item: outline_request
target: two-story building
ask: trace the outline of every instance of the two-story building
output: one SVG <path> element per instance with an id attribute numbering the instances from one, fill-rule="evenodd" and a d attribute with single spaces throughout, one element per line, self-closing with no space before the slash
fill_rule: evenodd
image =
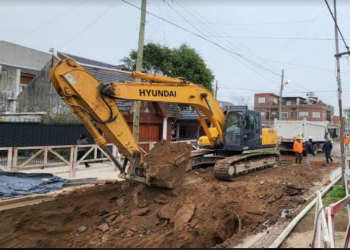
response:
<path id="1" fill-rule="evenodd" d="M 282 97 L 281 108 L 281 117 L 279 117 L 279 96 L 273 93 L 258 93 L 254 95 L 254 110 L 261 112 L 262 122 L 261 123 L 272 126 L 274 118 L 278 118 L 281 120 L 301 120 L 305 118 L 310 121 L 329 121 L 332 125 L 334 122 L 334 107 L 323 102 L 317 97 L 310 93 L 307 98 L 301 97 Z"/>

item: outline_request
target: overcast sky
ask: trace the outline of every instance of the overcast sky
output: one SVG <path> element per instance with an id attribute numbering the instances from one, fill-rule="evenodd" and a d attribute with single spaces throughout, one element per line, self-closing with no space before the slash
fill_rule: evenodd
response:
<path id="1" fill-rule="evenodd" d="M 279 95 L 281 84 L 281 73 L 284 68 L 284 81 L 291 79 L 290 85 L 284 85 L 283 96 L 304 96 L 311 91 L 324 102 L 335 107 L 335 115 L 339 114 L 337 91 L 335 49 L 335 38 L 334 21 L 324 0 L 202 0 L 147 0 L 145 43 L 154 42 L 174 49 L 185 43 L 196 50 L 215 75 L 213 86 L 218 82 L 218 99 L 224 101 L 232 101 L 232 96 L 243 96 L 253 103 L 254 93 L 272 92 Z M 132 49 L 137 49 L 139 32 L 141 0 L 0 0 L 0 39 L 9 42 L 46 52 L 52 47 L 56 50 L 117 65 L 122 64 L 121 59 L 129 54 Z M 350 46 L 350 0 L 337 0 L 337 11 L 338 25 L 347 45 Z M 343 109 L 350 108 L 350 68 L 347 56 L 342 56 L 340 62 Z M 347 50 L 339 34 L 339 53 Z M 332 0 L 327 1 L 333 13 L 334 4 Z"/>

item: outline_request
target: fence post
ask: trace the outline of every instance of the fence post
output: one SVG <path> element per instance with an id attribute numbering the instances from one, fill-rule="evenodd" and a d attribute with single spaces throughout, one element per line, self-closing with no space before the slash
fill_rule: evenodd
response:
<path id="1" fill-rule="evenodd" d="M 13 159 L 12 164 L 13 164 L 12 166 L 12 170 L 18 171 L 17 167 L 18 159 L 18 148 L 16 147 L 12 148 L 14 149 L 13 155 Z"/>
<path id="2" fill-rule="evenodd" d="M 48 148 L 46 145 L 44 148 L 44 163 L 43 161 L 44 166 L 47 166 L 48 164 Z"/>
<path id="3" fill-rule="evenodd" d="M 75 177 L 76 175 L 77 159 L 77 145 L 74 145 L 73 148 L 73 159 L 72 163 L 70 167 L 69 174 L 70 179 L 71 177 Z"/>
<path id="4" fill-rule="evenodd" d="M 11 146 L 8 150 L 7 158 L 7 162 L 6 171 L 12 171 L 13 167 L 12 165 L 13 163 L 13 149 Z"/>

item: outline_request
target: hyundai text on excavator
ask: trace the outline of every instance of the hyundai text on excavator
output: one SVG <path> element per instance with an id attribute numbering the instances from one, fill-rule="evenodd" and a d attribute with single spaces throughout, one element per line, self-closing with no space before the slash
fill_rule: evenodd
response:
<path id="1" fill-rule="evenodd" d="M 249 150 L 275 147 L 277 142 L 276 131 L 272 129 L 262 128 L 260 112 L 253 111 L 241 106 L 232 106 L 224 112 L 209 90 L 199 84 L 192 83 L 182 78 L 173 78 L 164 76 L 134 72 L 123 71 L 122 73 L 144 81 L 138 82 L 122 82 L 102 83 L 85 70 L 91 66 L 78 63 L 71 59 L 60 60 L 51 70 L 50 78 L 57 92 L 65 102 L 73 108 L 74 112 L 81 120 L 93 137 L 95 141 L 106 153 L 116 165 L 121 172 L 119 176 L 124 179 L 133 180 L 152 186 L 174 188 L 180 184 L 185 174 L 186 168 L 190 158 L 194 165 L 208 159 L 215 160 L 214 175 L 218 180 L 232 180 L 237 175 L 253 170 L 276 165 L 278 158 L 278 153 L 242 153 Z M 199 138 L 199 147 L 210 149 L 192 156 L 190 151 L 177 155 L 175 159 L 169 159 L 169 164 L 162 166 L 154 166 L 145 161 L 145 154 L 139 147 L 127 123 L 117 105 L 116 99 L 171 103 L 192 105 L 197 112 L 199 121 L 206 135 Z M 107 149 L 107 141 L 99 132 L 96 126 L 116 145 L 121 154 L 125 155 L 125 160 L 122 166 Z M 202 114 L 207 117 L 212 126 L 208 126 L 206 121 Z M 111 69 L 100 69 L 104 71 L 114 71 Z M 213 156 L 208 158 L 208 151 Z"/>

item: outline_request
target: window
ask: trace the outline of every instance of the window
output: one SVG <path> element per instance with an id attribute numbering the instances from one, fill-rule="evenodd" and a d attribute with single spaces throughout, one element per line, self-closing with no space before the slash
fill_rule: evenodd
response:
<path id="1" fill-rule="evenodd" d="M 277 98 L 274 98 L 273 101 L 274 104 L 278 104 L 278 102 Z"/>
<path id="2" fill-rule="evenodd" d="M 264 117 L 265 116 L 265 112 L 261 112 L 261 117 Z"/>
<path id="3" fill-rule="evenodd" d="M 258 99 L 258 103 L 265 103 L 265 97 L 259 97 Z"/>
<path id="4" fill-rule="evenodd" d="M 312 117 L 315 118 L 320 118 L 321 116 L 320 117 L 320 112 L 312 112 Z"/>
<path id="5" fill-rule="evenodd" d="M 281 118 L 288 118 L 288 112 L 281 112 Z"/>
<path id="6" fill-rule="evenodd" d="M 304 118 L 308 117 L 308 112 L 299 112 L 299 116 L 300 118 Z"/>
<path id="7" fill-rule="evenodd" d="M 294 113 L 293 115 L 294 112 L 291 112 L 291 116 L 289 117 L 293 118 Z"/>
<path id="8" fill-rule="evenodd" d="M 255 125 L 256 133 L 259 133 L 260 131 L 260 122 L 259 115 L 256 115 L 255 118 Z"/>
<path id="9" fill-rule="evenodd" d="M 292 103 L 289 99 L 287 102 L 286 100 L 286 105 L 291 105 Z"/>
<path id="10" fill-rule="evenodd" d="M 245 130 L 254 130 L 254 117 L 251 115 L 247 115 L 245 118 Z"/>

